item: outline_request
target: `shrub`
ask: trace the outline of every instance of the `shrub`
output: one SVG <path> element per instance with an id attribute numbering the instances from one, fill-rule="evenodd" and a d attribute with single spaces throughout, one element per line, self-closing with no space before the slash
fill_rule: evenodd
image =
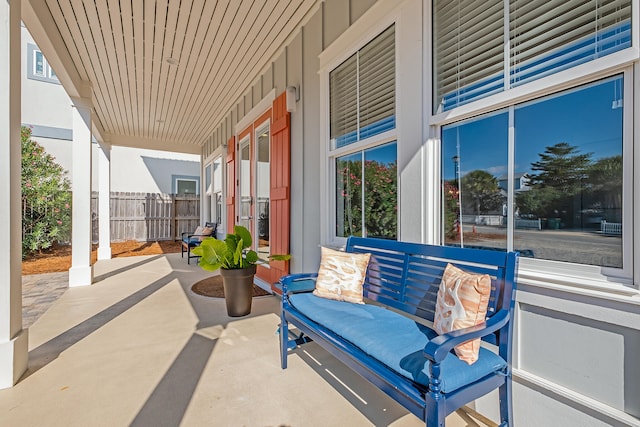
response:
<path id="1" fill-rule="evenodd" d="M 22 257 L 32 254 L 51 247 L 54 242 L 69 240 L 71 224 L 71 188 L 70 181 L 66 176 L 67 172 L 56 162 L 54 157 L 45 152 L 44 148 L 31 139 L 31 129 L 23 126 L 21 130 L 22 162 L 22 178 L 21 182 L 22 194 Z"/>

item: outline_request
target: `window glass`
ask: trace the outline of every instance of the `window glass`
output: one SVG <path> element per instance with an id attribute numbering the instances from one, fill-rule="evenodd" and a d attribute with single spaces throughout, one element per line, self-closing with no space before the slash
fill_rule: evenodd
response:
<path id="1" fill-rule="evenodd" d="M 218 192 L 222 191 L 222 159 L 219 157 L 214 160 L 213 167 L 213 191 Z"/>
<path id="2" fill-rule="evenodd" d="M 350 235 L 396 239 L 397 235 L 397 144 L 393 142 L 356 153 L 336 158 L 336 235 L 342 237 L 346 237 Z"/>
<path id="3" fill-rule="evenodd" d="M 331 149 L 339 148 L 363 139 L 371 137 L 395 128 L 395 27 L 391 26 L 329 73 L 330 128 Z"/>
<path id="4" fill-rule="evenodd" d="M 503 0 L 434 0 L 433 5 L 433 37 L 434 89 L 433 112 L 437 114 L 502 91 L 631 47 L 631 0 L 568 0 L 560 2 L 538 2 L 527 0 L 509 0 L 507 12 Z M 508 43 L 505 43 L 504 24 L 508 18 Z M 505 84 L 505 73 L 509 77 Z"/>
<path id="5" fill-rule="evenodd" d="M 450 245 L 503 249 L 512 247 L 524 256 L 541 259 L 617 268 L 622 268 L 623 190 L 623 76 L 617 76 L 513 107 L 509 111 L 487 115 L 468 121 L 442 127 L 442 218 L 444 243 Z M 508 128 L 510 114 L 514 116 L 514 153 L 509 152 Z M 513 242 L 507 241 L 508 227 L 513 227 Z M 514 198 L 513 206 L 508 206 L 507 197 L 512 190 Z M 513 170 L 508 170 L 509 156 L 513 156 Z"/>
<path id="6" fill-rule="evenodd" d="M 489 248 L 506 249 L 507 202 L 508 144 L 508 113 L 503 112 L 476 119 L 443 127 L 442 133 L 443 209 L 443 231 L 445 244 Z"/>
<path id="7" fill-rule="evenodd" d="M 251 175 L 250 166 L 250 140 L 248 139 L 241 142 L 240 151 L 240 160 L 239 169 L 240 183 L 239 187 L 240 193 L 240 213 L 239 224 L 250 230 L 251 230 L 251 209 L 252 205 L 251 188 L 251 184 L 250 179 Z"/>
<path id="8" fill-rule="evenodd" d="M 46 76 L 45 69 L 45 61 L 42 52 L 38 51 L 34 51 L 34 56 L 35 60 L 34 65 L 34 74 L 41 76 Z"/>
<path id="9" fill-rule="evenodd" d="M 337 236 L 343 237 L 347 237 L 351 235 L 362 237 L 362 153 L 357 153 L 336 158 L 336 229 Z"/>
<path id="10" fill-rule="evenodd" d="M 560 2 L 533 2 L 529 0 L 510 0 L 510 78 L 512 87 L 601 57 L 631 46 L 631 0 L 567 0 Z"/>
<path id="11" fill-rule="evenodd" d="M 212 189 L 212 165 L 210 164 L 205 167 L 205 182 L 206 194 L 207 194 L 211 193 Z"/>
<path id="12" fill-rule="evenodd" d="M 503 69 L 504 71 L 503 44 L 504 23 L 503 0 L 460 0 L 456 1 L 446 0 L 435 0 L 433 4 L 434 72 L 434 113 L 439 113 L 500 91 L 504 90 Z"/>
<path id="13" fill-rule="evenodd" d="M 196 194 L 197 189 L 197 185 L 196 181 L 192 180 L 187 180 L 179 179 L 176 181 L 177 187 L 177 194 Z"/>
<path id="14" fill-rule="evenodd" d="M 622 267 L 622 185 L 623 77 L 620 76 L 539 100 L 515 109 L 515 158 L 517 183 L 515 201 L 515 246 L 530 249 L 537 258 L 611 267 Z M 532 226 L 531 221 L 539 223 Z"/>
<path id="15" fill-rule="evenodd" d="M 256 166 L 257 172 L 256 183 L 257 191 L 256 195 L 257 199 L 256 213 L 257 217 L 257 237 L 258 235 L 257 250 L 258 254 L 262 259 L 267 260 L 270 252 L 270 245 L 269 241 L 270 237 L 269 207 L 270 187 L 270 149 L 269 126 L 261 128 L 257 131 L 256 136 L 257 165 Z"/>
<path id="16" fill-rule="evenodd" d="M 390 143 L 368 150 L 364 151 L 364 189 L 365 221 L 366 237 L 397 239 L 397 150 L 396 143 Z"/>

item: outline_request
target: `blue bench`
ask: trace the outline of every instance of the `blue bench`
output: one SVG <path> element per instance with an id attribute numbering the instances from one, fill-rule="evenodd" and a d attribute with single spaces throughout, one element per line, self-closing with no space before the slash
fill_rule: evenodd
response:
<path id="1" fill-rule="evenodd" d="M 289 350 L 312 340 L 383 391 L 425 422 L 428 427 L 443 426 L 448 414 L 499 387 L 501 427 L 512 425 L 511 384 L 512 325 L 517 253 L 427 245 L 369 238 L 349 237 L 346 252 L 372 253 L 364 285 L 365 304 L 356 304 L 317 297 L 311 292 L 316 274 L 294 274 L 282 277 L 279 284 L 282 290 L 280 345 L 282 369 L 286 369 Z M 474 327 L 439 335 L 430 328 L 434 318 L 438 287 L 447 262 L 470 272 L 490 274 L 492 285 L 486 321 Z M 478 361 L 470 365 L 459 359 L 451 349 L 473 338 L 480 338 L 492 346 L 481 345 Z M 290 325 L 298 328 L 299 336 L 288 330 Z"/>

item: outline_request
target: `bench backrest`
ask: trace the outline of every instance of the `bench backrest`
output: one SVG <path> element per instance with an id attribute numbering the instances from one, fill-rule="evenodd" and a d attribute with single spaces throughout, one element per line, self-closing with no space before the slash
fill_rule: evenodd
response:
<path id="1" fill-rule="evenodd" d="M 499 309 L 512 310 L 515 287 L 515 272 L 518 253 L 420 244 L 381 239 L 352 237 L 347 240 L 346 252 L 372 253 L 364 285 L 364 296 L 373 301 L 433 322 L 438 288 L 447 263 L 451 263 L 466 271 L 487 274 L 491 277 L 492 287 L 487 314 L 488 318 Z M 487 340 L 499 345 L 500 337 L 498 333 Z"/>

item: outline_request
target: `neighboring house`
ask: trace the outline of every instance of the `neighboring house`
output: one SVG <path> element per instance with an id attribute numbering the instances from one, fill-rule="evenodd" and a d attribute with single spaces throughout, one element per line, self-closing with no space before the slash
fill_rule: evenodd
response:
<path id="1" fill-rule="evenodd" d="M 25 27 L 22 26 L 22 69 L 23 73 L 22 86 L 22 123 L 32 129 L 32 137 L 46 149 L 64 169 L 70 172 L 72 168 L 72 103 L 53 70 Z M 200 156 L 191 154 L 125 147 L 113 146 L 111 150 L 111 192 L 129 192 L 183 194 L 200 194 Z M 93 188 L 98 189 L 97 168 L 98 148 L 94 142 L 93 153 Z M 117 171 L 126 171 L 126 173 L 117 173 Z M 67 176 L 72 180 L 72 173 Z"/>
<path id="2" fill-rule="evenodd" d="M 530 179 L 529 174 L 525 173 L 514 173 L 514 181 L 513 188 L 515 192 L 524 191 L 528 191 L 530 187 L 529 186 Z M 505 191 L 505 197 L 509 187 L 509 180 L 507 176 L 502 175 L 498 179 L 498 184 L 500 188 Z"/>

